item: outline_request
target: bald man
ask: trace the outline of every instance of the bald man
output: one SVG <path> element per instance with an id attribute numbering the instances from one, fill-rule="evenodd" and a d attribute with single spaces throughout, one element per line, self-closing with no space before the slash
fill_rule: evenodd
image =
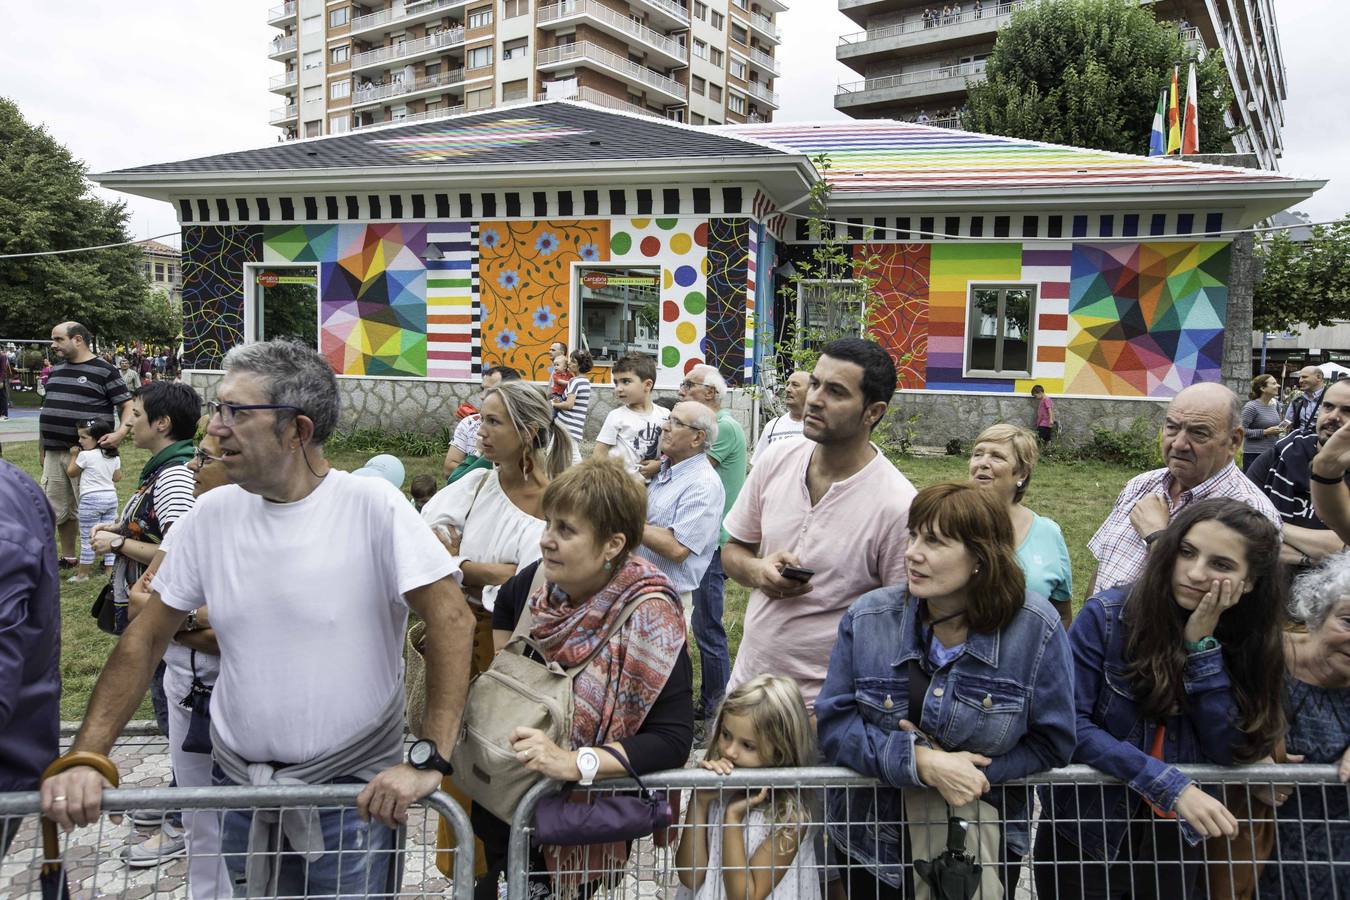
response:
<path id="1" fill-rule="evenodd" d="M 1322 371 L 1315 366 L 1308 366 L 1300 370 L 1298 376 L 1298 385 L 1302 393 L 1291 401 L 1286 417 L 1287 426 L 1293 431 L 1304 430 L 1315 430 L 1318 412 L 1325 389 L 1325 380 Z"/>
<path id="2" fill-rule="evenodd" d="M 805 402 L 810 374 L 803 370 L 796 370 L 786 379 L 784 397 L 787 412 L 769 422 L 760 433 L 750 460 L 752 465 L 757 465 L 762 462 L 769 448 L 787 445 L 805 439 L 803 433 L 803 419 Z"/>
<path id="3" fill-rule="evenodd" d="M 1264 493 L 1233 464 L 1244 434 L 1241 422 L 1241 402 L 1233 391 L 1218 383 L 1201 383 L 1180 391 L 1168 406 L 1162 435 L 1163 468 L 1135 476 L 1122 490 L 1110 514 L 1088 544 L 1099 564 L 1088 594 L 1136 580 L 1143 573 L 1149 536 L 1166 528 L 1171 518 L 1188 504 L 1211 497 L 1224 496 L 1245 502 L 1281 527 L 1280 516 Z"/>

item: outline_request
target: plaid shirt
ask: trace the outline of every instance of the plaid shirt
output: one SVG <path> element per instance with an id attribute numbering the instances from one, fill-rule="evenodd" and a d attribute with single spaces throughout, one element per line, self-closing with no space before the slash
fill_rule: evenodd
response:
<path id="1" fill-rule="evenodd" d="M 1144 571 L 1148 547 L 1137 533 L 1129 518 L 1132 507 L 1147 494 L 1157 494 L 1167 499 L 1170 518 L 1190 503 L 1213 497 L 1229 497 L 1242 501 L 1264 515 L 1280 528 L 1282 519 L 1263 491 L 1231 462 L 1216 475 L 1191 490 L 1183 490 L 1175 500 L 1171 500 L 1170 489 L 1174 479 L 1167 467 L 1148 472 L 1135 477 L 1125 485 L 1107 518 L 1087 545 L 1099 563 L 1093 591 L 1097 592 L 1137 580 Z"/>

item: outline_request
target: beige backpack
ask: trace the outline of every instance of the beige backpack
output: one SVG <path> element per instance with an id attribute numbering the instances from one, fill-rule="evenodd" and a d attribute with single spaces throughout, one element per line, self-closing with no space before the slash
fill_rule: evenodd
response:
<path id="1" fill-rule="evenodd" d="M 454 782 L 477 804 L 505 822 L 510 822 L 520 800 L 543 776 L 524 767 L 511 747 L 511 734 L 517 726 L 540 729 L 559 747 L 570 749 L 574 704 L 573 681 L 643 601 L 664 595 L 647 593 L 628 603 L 602 641 L 576 666 L 564 669 L 556 663 L 544 664 L 526 655 L 527 648 L 544 657 L 538 645 L 527 636 L 531 618 L 528 603 L 509 643 L 496 655 L 489 669 L 478 675 L 469 686 L 459 739 L 451 756 Z M 542 564 L 530 594 L 542 582 Z"/>

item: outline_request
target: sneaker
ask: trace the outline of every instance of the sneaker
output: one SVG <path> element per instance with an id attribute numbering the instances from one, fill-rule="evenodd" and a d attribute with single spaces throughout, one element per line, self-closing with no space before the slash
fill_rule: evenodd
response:
<path id="1" fill-rule="evenodd" d="M 164 810 L 135 809 L 126 812 L 125 817 L 132 825 L 145 828 L 157 828 L 164 822 L 165 814 Z"/>
<path id="2" fill-rule="evenodd" d="M 186 856 L 187 852 L 184 832 L 166 821 L 158 832 L 141 843 L 126 846 L 120 854 L 129 868 L 151 868 L 173 859 Z"/>
<path id="3" fill-rule="evenodd" d="M 77 575 L 79 574 L 70 576 L 65 580 L 69 583 L 78 583 L 90 581 L 90 577 L 86 575 Z"/>

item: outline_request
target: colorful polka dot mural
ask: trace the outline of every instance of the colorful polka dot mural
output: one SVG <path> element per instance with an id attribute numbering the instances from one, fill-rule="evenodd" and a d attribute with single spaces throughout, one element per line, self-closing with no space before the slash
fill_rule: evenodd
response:
<path id="1" fill-rule="evenodd" d="M 708 230 L 706 220 L 666 218 L 613 219 L 609 239 L 610 261 L 662 266 L 661 319 L 659 326 L 660 353 L 657 387 L 675 388 L 688 369 L 706 360 L 707 260 Z"/>

